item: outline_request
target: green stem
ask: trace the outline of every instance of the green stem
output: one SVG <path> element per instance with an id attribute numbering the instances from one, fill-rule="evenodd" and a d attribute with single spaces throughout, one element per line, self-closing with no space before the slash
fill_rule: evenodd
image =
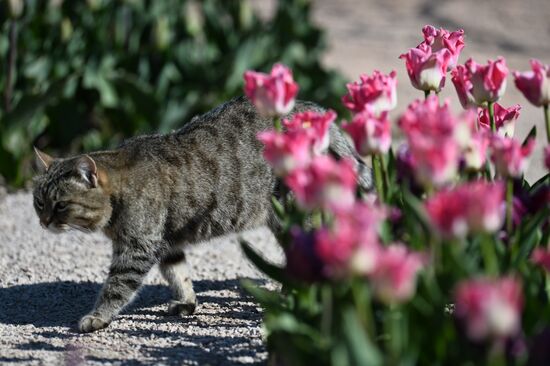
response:
<path id="1" fill-rule="evenodd" d="M 508 178 L 507 182 L 506 197 L 506 229 L 509 236 L 511 236 L 513 228 L 513 180 L 512 178 Z"/>
<path id="2" fill-rule="evenodd" d="M 441 268 L 442 257 L 441 248 L 441 241 L 432 233 L 430 236 L 429 242 L 429 246 L 431 251 L 432 263 L 433 274 L 435 275 Z"/>
<path id="3" fill-rule="evenodd" d="M 321 331 L 322 335 L 328 339 L 330 339 L 331 332 L 332 326 L 332 319 L 333 303 L 332 290 L 329 284 L 325 284 L 321 289 L 321 293 L 323 306 L 321 322 Z"/>
<path id="4" fill-rule="evenodd" d="M 498 260 L 497 255 L 495 249 L 495 244 L 490 234 L 482 235 L 481 248 L 482 254 L 485 266 L 486 273 L 490 275 L 494 276 L 498 275 L 499 270 L 498 265 Z"/>
<path id="5" fill-rule="evenodd" d="M 549 106 L 550 105 L 546 104 L 543 106 L 544 112 L 545 120 L 547 139 L 547 140 L 550 145 L 550 115 Z"/>
<path id="6" fill-rule="evenodd" d="M 372 167 L 373 167 L 375 183 L 377 192 L 380 198 L 380 202 L 385 202 L 384 186 L 381 168 L 381 163 L 380 165 L 378 155 L 374 154 L 371 155 L 372 161 Z"/>
<path id="7" fill-rule="evenodd" d="M 390 356 L 389 365 L 398 365 L 399 363 L 402 346 L 402 336 L 403 338 L 402 325 L 403 317 L 399 308 L 399 307 L 394 304 L 391 304 L 386 311 L 386 316 L 384 324 L 386 333 L 389 337 L 388 342 L 388 352 Z"/>
<path id="8" fill-rule="evenodd" d="M 431 92 L 430 90 L 426 90 L 424 91 L 425 99 L 426 99 L 428 98 Z"/>
<path id="9" fill-rule="evenodd" d="M 371 296 L 370 291 L 367 290 L 363 281 L 355 281 L 352 285 L 352 293 L 354 300 L 357 313 L 361 322 L 363 326 L 367 331 L 371 339 L 375 339 L 376 335 L 376 330 L 374 320 L 374 316 L 372 311 L 372 307 Z"/>
<path id="10" fill-rule="evenodd" d="M 503 343 L 499 340 L 495 340 L 495 342 L 491 348 L 488 352 L 487 357 L 487 365 L 490 366 L 505 366 L 506 364 L 506 359 L 503 347 Z"/>
<path id="11" fill-rule="evenodd" d="M 488 102 L 488 109 L 490 121 L 491 130 L 494 134 L 497 131 L 496 126 L 494 115 L 494 102 Z"/>
<path id="12" fill-rule="evenodd" d="M 547 296 L 547 299 L 550 299 L 550 275 L 547 271 L 545 274 L 545 280 L 546 284 L 545 288 Z"/>
<path id="13" fill-rule="evenodd" d="M 274 120 L 274 127 L 277 132 L 281 132 L 283 131 L 282 127 L 281 118 L 279 117 L 275 117 Z"/>
<path id="14" fill-rule="evenodd" d="M 321 211 L 315 210 L 311 213 L 311 222 L 314 228 L 321 228 L 323 224 L 323 215 Z"/>
<path id="15" fill-rule="evenodd" d="M 379 154 L 379 160 L 382 172 L 383 179 L 383 183 L 386 199 L 387 200 L 389 199 L 390 185 L 388 170 L 386 165 L 385 156 L 384 154 Z"/>

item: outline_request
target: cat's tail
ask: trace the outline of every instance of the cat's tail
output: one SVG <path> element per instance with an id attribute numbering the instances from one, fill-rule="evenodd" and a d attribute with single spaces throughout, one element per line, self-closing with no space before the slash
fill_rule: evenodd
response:
<path id="1" fill-rule="evenodd" d="M 358 173 L 358 182 L 361 188 L 368 191 L 372 191 L 374 187 L 371 167 L 367 166 L 360 156 L 357 153 L 354 148 L 338 126 L 330 124 L 329 135 L 330 140 L 329 147 L 329 152 L 337 158 L 351 157 L 355 164 L 356 169 Z"/>

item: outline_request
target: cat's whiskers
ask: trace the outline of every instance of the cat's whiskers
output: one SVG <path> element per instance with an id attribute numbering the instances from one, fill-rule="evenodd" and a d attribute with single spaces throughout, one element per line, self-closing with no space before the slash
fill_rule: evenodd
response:
<path id="1" fill-rule="evenodd" d="M 79 231 L 86 233 L 90 233 L 93 231 L 89 229 L 75 224 L 66 224 L 68 225 L 72 228 Z"/>

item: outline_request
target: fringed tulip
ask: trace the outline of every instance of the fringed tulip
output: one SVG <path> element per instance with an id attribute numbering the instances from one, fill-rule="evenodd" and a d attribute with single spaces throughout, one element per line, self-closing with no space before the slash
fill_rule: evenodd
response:
<path id="1" fill-rule="evenodd" d="M 355 114 L 351 122 L 343 124 L 343 129 L 351 136 L 356 150 L 361 156 L 365 157 L 374 153 L 387 153 L 391 145 L 391 124 L 386 111 L 377 116 L 366 110 L 365 111 Z"/>
<path id="2" fill-rule="evenodd" d="M 455 314 L 457 318 L 465 322 L 466 333 L 470 339 L 477 341 L 488 339 L 502 339 L 515 335 L 520 330 L 521 314 L 523 303 L 521 284 L 517 279 L 510 277 L 498 279 L 489 279 L 483 278 L 459 283 L 455 293 Z"/>
<path id="3" fill-rule="evenodd" d="M 510 138 L 505 138 L 494 135 L 491 141 L 491 159 L 495 165 L 496 172 L 502 177 L 509 177 L 516 178 L 521 176 L 526 170 L 528 163 L 528 158 L 531 154 L 535 145 L 535 140 L 531 137 L 523 147 L 516 139 Z"/>
<path id="4" fill-rule="evenodd" d="M 531 261 L 545 270 L 545 271 L 550 272 L 550 250 L 546 248 L 542 248 L 540 247 L 534 249 L 531 255 Z"/>
<path id="5" fill-rule="evenodd" d="M 348 92 L 342 99 L 344 106 L 353 112 L 358 113 L 368 109 L 377 114 L 386 111 L 394 109 L 397 103 L 397 96 L 396 91 L 397 81 L 396 72 L 392 71 L 389 75 L 385 75 L 375 69 L 372 76 L 364 75 L 360 75 L 360 81 L 346 84 Z"/>
<path id="6" fill-rule="evenodd" d="M 442 49 L 447 49 L 451 55 L 448 65 L 448 71 L 457 64 L 459 56 L 464 46 L 464 32 L 462 29 L 452 32 L 449 31 L 442 28 L 438 29 L 430 25 L 425 25 L 422 30 L 424 37 L 424 43 L 430 46 L 433 53 L 440 51 Z"/>
<path id="7" fill-rule="evenodd" d="M 457 119 L 452 115 L 448 103 L 440 106 L 437 96 L 430 96 L 424 101 L 416 101 L 411 104 L 399 120 L 399 125 L 406 135 L 414 169 L 417 179 L 425 185 L 441 186 L 453 180 L 456 175 L 460 159 L 460 148 L 455 135 L 457 123 Z"/>
<path id="8" fill-rule="evenodd" d="M 476 112 L 472 109 L 467 109 L 460 114 L 456 120 L 456 123 L 454 127 L 454 137 L 460 147 L 464 149 L 470 145 L 471 138 L 477 132 L 478 128 L 477 129 L 478 118 Z"/>
<path id="9" fill-rule="evenodd" d="M 404 244 L 394 244 L 387 247 L 383 247 L 379 254 L 378 261 L 374 270 L 370 277 L 371 281 L 376 297 L 382 301 L 389 304 L 405 302 L 413 296 L 416 290 L 416 279 L 418 271 L 422 268 L 424 261 L 423 256 L 417 253 L 410 252 Z"/>
<path id="10" fill-rule="evenodd" d="M 477 105 L 471 92 L 473 87 L 470 79 L 471 77 L 467 69 L 463 65 L 459 65 L 451 71 L 451 79 L 455 87 L 459 100 L 461 104 L 464 109 L 467 109 L 478 106 Z"/>
<path id="11" fill-rule="evenodd" d="M 316 231 L 315 236 L 316 253 L 323 263 L 324 273 L 328 278 L 339 278 L 353 274 L 366 275 L 371 274 L 377 264 L 380 250 L 378 238 L 378 231 L 384 215 L 380 209 L 372 205 L 364 203 L 357 203 L 350 209 L 336 215 L 331 226 L 322 228 Z"/>
<path id="12" fill-rule="evenodd" d="M 452 57 L 451 53 L 448 49 L 444 48 L 434 53 L 431 47 L 423 43 L 416 48 L 412 48 L 406 54 L 402 54 L 399 58 L 405 59 L 407 72 L 413 87 L 420 90 L 427 91 L 434 91 L 439 92 L 445 83 L 445 77 L 448 65 Z"/>
<path id="13" fill-rule="evenodd" d="M 353 162 L 347 159 L 337 160 L 325 155 L 315 157 L 309 166 L 294 171 L 286 177 L 285 182 L 290 189 L 295 193 L 296 199 L 299 205 L 304 208 L 309 210 L 320 209 L 328 210 L 332 212 L 339 212 L 350 208 L 354 204 L 357 175 L 355 171 Z"/>
<path id="14" fill-rule="evenodd" d="M 411 103 L 398 121 L 399 126 L 408 138 L 435 138 L 440 139 L 453 138 L 457 122 L 450 109 L 448 101 L 441 105 L 437 96 L 432 95 L 425 100 L 417 100 Z"/>
<path id="15" fill-rule="evenodd" d="M 487 153 L 490 142 L 490 139 L 488 135 L 485 131 L 478 131 L 472 134 L 467 144 L 463 150 L 463 159 L 466 169 L 474 171 L 478 171 L 484 168 L 485 164 L 487 160 Z"/>
<path id="16" fill-rule="evenodd" d="M 327 151 L 329 144 L 329 130 L 330 124 L 336 119 L 336 112 L 330 110 L 324 113 L 312 111 L 297 113 L 289 120 L 283 120 L 283 124 L 289 131 L 296 130 L 306 130 L 311 136 L 313 140 L 313 152 L 318 155 Z"/>
<path id="17" fill-rule="evenodd" d="M 494 113 L 495 123 L 497 130 L 498 134 L 504 137 L 513 137 L 514 134 L 515 124 L 520 114 L 521 106 L 517 104 L 509 108 L 504 108 L 498 103 L 494 103 Z M 488 110 L 480 108 L 478 121 L 480 127 L 487 130 L 491 130 L 490 120 Z"/>
<path id="18" fill-rule="evenodd" d="M 506 78 L 508 74 L 508 69 L 504 59 L 501 57 L 495 61 L 489 60 L 487 65 L 482 65 L 478 64 L 470 58 L 466 61 L 465 65 L 459 65 L 451 71 L 452 76 L 452 80 L 462 105 L 465 109 L 469 107 L 474 103 L 481 106 L 489 102 L 496 102 L 503 95 L 506 88 Z"/>
<path id="19" fill-rule="evenodd" d="M 275 64 L 269 74 L 252 71 L 246 71 L 244 74 L 245 85 L 244 90 L 246 95 L 255 106 L 260 114 L 267 117 L 282 116 L 288 114 L 293 108 L 298 90 L 298 86 L 293 79 L 291 70 L 281 64 Z"/>
<path id="20" fill-rule="evenodd" d="M 428 199 L 425 204 L 426 211 L 432 222 L 439 232 L 446 237 L 465 237 L 468 233 L 481 232 L 495 232 L 501 227 L 504 219 L 504 212 L 502 208 L 504 201 L 504 185 L 500 183 L 490 183 L 482 181 L 467 183 L 450 190 L 445 190 L 438 192 Z"/>
<path id="21" fill-rule="evenodd" d="M 515 85 L 532 104 L 538 107 L 550 104 L 550 65 L 544 65 L 538 60 L 534 59 L 530 61 L 531 65 L 532 71 L 522 72 L 515 72 L 513 73 Z"/>
<path id="22" fill-rule="evenodd" d="M 265 159 L 271 166 L 274 170 L 275 174 L 282 177 L 287 175 L 296 169 L 303 168 L 309 164 L 311 160 L 311 136 L 304 131 L 289 131 L 284 133 L 273 131 L 265 131 L 258 134 L 258 138 L 264 145 L 264 150 L 263 155 Z"/>
<path id="23" fill-rule="evenodd" d="M 454 180 L 457 174 L 460 155 L 459 147 L 453 141 L 449 140 L 438 146 L 435 142 L 430 142 L 426 144 L 422 143 L 415 143 L 410 146 L 410 149 L 415 169 L 415 174 L 418 181 L 425 185 L 440 187 Z"/>

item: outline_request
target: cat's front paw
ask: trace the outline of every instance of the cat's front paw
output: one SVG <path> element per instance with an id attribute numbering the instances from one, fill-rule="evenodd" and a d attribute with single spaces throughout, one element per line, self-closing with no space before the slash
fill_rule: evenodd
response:
<path id="1" fill-rule="evenodd" d="M 198 304 L 196 300 L 192 302 L 188 302 L 176 301 L 174 300 L 169 303 L 168 307 L 167 312 L 170 315 L 174 315 L 185 316 L 194 314 Z"/>
<path id="2" fill-rule="evenodd" d="M 86 333 L 96 331 L 104 328 L 108 326 L 110 322 L 109 320 L 106 320 L 94 315 L 86 315 L 80 320 L 79 324 L 79 328 L 80 332 Z"/>

